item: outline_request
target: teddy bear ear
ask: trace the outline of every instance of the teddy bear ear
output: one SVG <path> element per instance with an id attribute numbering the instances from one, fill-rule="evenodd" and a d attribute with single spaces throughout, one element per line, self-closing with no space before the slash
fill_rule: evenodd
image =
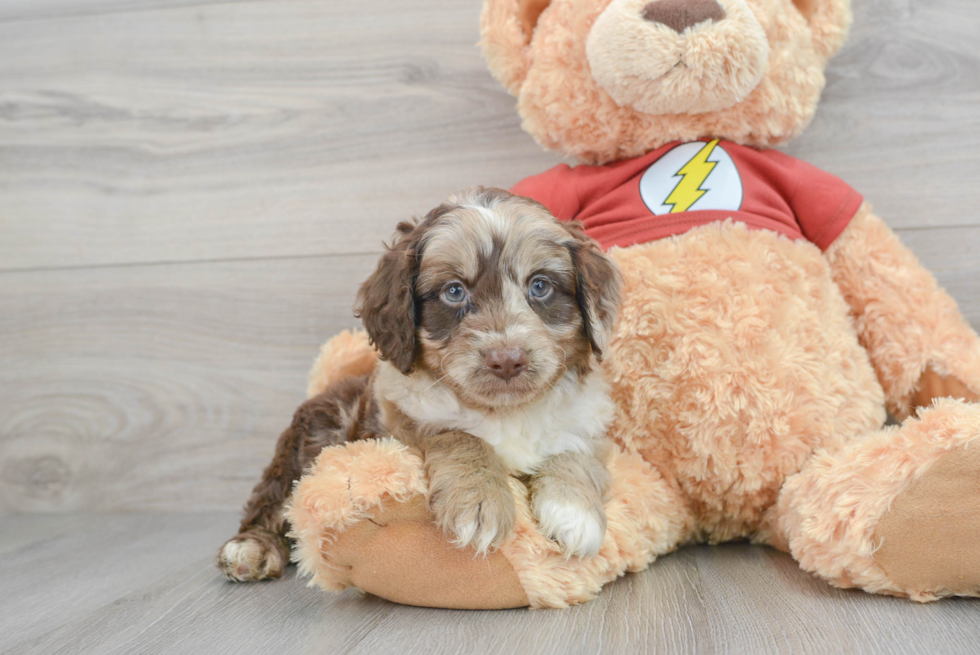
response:
<path id="1" fill-rule="evenodd" d="M 852 19 L 851 4 L 850 0 L 792 0 L 794 5 L 808 22 L 813 36 L 813 40 L 816 51 L 827 60 L 839 51 L 845 41 Z"/>
<path id="2" fill-rule="evenodd" d="M 549 5 L 552 0 L 484 0 L 481 18 L 481 45 L 491 73 L 513 95 L 517 95 L 521 85 L 526 77 L 530 65 L 529 44 L 539 17 Z"/>

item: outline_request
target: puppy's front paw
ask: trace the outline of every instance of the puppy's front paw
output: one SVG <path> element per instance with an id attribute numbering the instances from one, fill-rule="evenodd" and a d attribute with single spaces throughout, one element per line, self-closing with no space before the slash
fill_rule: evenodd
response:
<path id="1" fill-rule="evenodd" d="M 216 565 L 229 580 L 237 582 L 248 582 L 281 577 L 288 555 L 288 546 L 283 538 L 265 530 L 252 530 L 238 535 L 227 542 L 219 549 L 216 559 Z"/>
<path id="2" fill-rule="evenodd" d="M 595 556 L 599 551 L 606 531 L 606 519 L 604 511 L 586 509 L 578 505 L 554 498 L 544 499 L 534 498 L 533 511 L 542 533 L 549 538 L 557 542 L 568 556 L 585 557 Z"/>
<path id="3" fill-rule="evenodd" d="M 431 491 L 431 505 L 438 525 L 446 532 L 455 536 L 454 543 L 460 547 L 473 546 L 481 555 L 501 544 L 513 529 L 515 521 L 515 504 L 508 485 L 505 480 L 492 479 L 478 485 L 451 484 Z"/>

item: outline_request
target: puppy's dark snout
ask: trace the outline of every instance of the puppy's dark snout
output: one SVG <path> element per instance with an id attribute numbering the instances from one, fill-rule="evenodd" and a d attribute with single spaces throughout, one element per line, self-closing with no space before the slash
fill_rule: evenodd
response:
<path id="1" fill-rule="evenodd" d="M 486 365 L 494 375 L 504 380 L 508 380 L 518 375 L 526 368 L 528 361 L 527 354 L 523 349 L 513 348 L 494 348 L 487 352 L 485 359 Z"/>
<path id="2" fill-rule="evenodd" d="M 709 20 L 719 21 L 726 16 L 724 9 L 714 0 L 655 0 L 645 6 L 642 12 L 643 18 L 651 22 L 661 23 L 679 33 L 691 26 Z"/>

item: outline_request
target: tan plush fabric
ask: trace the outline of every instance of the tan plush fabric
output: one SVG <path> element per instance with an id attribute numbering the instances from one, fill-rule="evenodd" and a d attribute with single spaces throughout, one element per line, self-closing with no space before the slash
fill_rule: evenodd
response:
<path id="1" fill-rule="evenodd" d="M 980 402 L 980 396 L 956 377 L 940 375 L 930 364 L 919 379 L 915 390 L 910 399 L 910 405 L 914 408 L 928 407 L 934 399 L 947 397 L 964 399 L 973 402 Z"/>
<path id="2" fill-rule="evenodd" d="M 980 477 L 980 405 L 939 398 L 950 394 L 975 401 L 980 393 L 980 341 L 949 296 L 866 205 L 825 254 L 814 246 L 726 221 L 696 228 L 678 237 L 611 251 L 624 276 L 622 314 L 603 363 L 618 407 L 607 464 L 614 480 L 605 505 L 610 524 L 598 557 L 567 558 L 535 529 L 522 483 L 511 480 L 519 515 L 514 535 L 487 559 L 476 559 L 435 530 L 424 501 L 427 485 L 419 456 L 391 440 L 359 442 L 325 450 L 310 473 L 298 483 L 288 515 L 297 543 L 294 557 L 316 585 L 335 590 L 353 586 L 405 603 L 452 607 L 561 607 L 589 600 L 607 582 L 685 543 L 746 538 L 787 550 L 805 569 L 835 585 L 927 601 L 951 594 L 972 594 L 977 587 L 976 510 L 969 482 Z M 645 50 L 626 38 L 641 2 L 625 0 L 485 0 L 481 41 L 491 70 L 517 98 L 525 129 L 542 144 L 587 163 L 601 163 L 645 153 L 667 142 L 711 136 L 759 147 L 779 143 L 801 132 L 815 112 L 827 59 L 842 43 L 851 18 L 848 0 L 725 0 L 726 18 L 677 31 L 660 24 L 649 42 L 682 58 L 661 78 L 649 73 L 672 59 L 637 61 Z M 361 334 L 345 334 L 328 343 L 311 375 L 311 391 L 341 377 L 370 371 L 375 355 Z M 900 427 L 882 428 L 886 407 L 906 420 Z M 677 106 L 654 106 L 666 91 Z"/>
<path id="3" fill-rule="evenodd" d="M 518 500 L 518 520 L 514 538 L 506 542 L 500 549 L 513 566 L 526 592 L 532 607 L 565 607 L 591 600 L 606 583 L 626 573 L 643 570 L 657 557 L 673 550 L 691 530 L 692 518 L 677 495 L 654 469 L 638 455 L 623 453 L 619 448 L 611 448 L 606 462 L 612 481 L 605 505 L 608 523 L 605 539 L 598 555 L 589 559 L 566 558 L 555 543 L 542 536 L 536 529 L 522 486 L 515 481 L 514 487 Z"/>
<path id="4" fill-rule="evenodd" d="M 866 348 L 885 392 L 889 411 L 901 418 L 909 415 L 916 406 L 927 406 L 932 398 L 954 392 L 959 397 L 975 399 L 980 391 L 980 340 L 961 314 L 954 300 L 939 286 L 930 272 L 923 268 L 914 255 L 866 204 L 826 253 L 833 277 L 853 311 L 862 345 Z M 933 374 L 950 379 L 941 386 L 937 385 Z M 928 368 L 933 372 L 922 379 Z"/>
<path id="5" fill-rule="evenodd" d="M 805 568 L 838 587 L 851 587 L 926 601 L 954 593 L 972 593 L 972 585 L 964 591 L 946 587 L 947 575 L 957 569 L 949 563 L 971 535 L 980 536 L 978 517 L 949 514 L 931 519 L 932 552 L 917 550 L 914 542 L 918 535 L 912 534 L 900 544 L 891 544 L 879 558 L 883 535 L 887 540 L 902 534 L 908 521 L 918 509 L 915 499 L 941 504 L 950 499 L 946 489 L 963 489 L 965 477 L 980 478 L 980 460 L 970 452 L 980 448 L 980 406 L 946 399 L 937 401 L 918 418 L 909 418 L 899 427 L 887 428 L 836 449 L 818 451 L 798 474 L 787 481 L 772 512 L 775 528 L 774 544 L 788 550 Z M 919 480 L 926 482 L 926 491 L 895 501 Z M 935 578 L 916 574 L 916 569 L 936 574 Z M 892 563 L 896 577 L 889 576 L 888 562 Z M 972 510 L 977 504 L 971 501 L 965 507 Z M 880 525 L 884 532 L 875 535 Z"/>
<path id="6" fill-rule="evenodd" d="M 427 606 L 467 609 L 522 607 L 529 601 L 510 563 L 499 552 L 482 559 L 469 549 L 455 548 L 437 528 L 426 506 L 422 464 L 417 454 L 391 439 L 325 449 L 310 472 L 297 486 L 287 512 L 296 544 L 294 556 L 302 572 L 312 576 L 311 582 L 333 592 L 352 586 L 396 602 Z"/>
<path id="7" fill-rule="evenodd" d="M 980 406 L 941 400 L 900 427 L 883 429 L 885 395 L 874 374 L 888 364 L 887 353 L 907 370 L 922 371 L 917 352 L 943 353 L 949 329 L 927 327 L 936 316 L 916 317 L 891 298 L 908 279 L 923 278 L 920 301 L 942 308 L 948 297 L 867 211 L 842 236 L 846 242 L 825 257 L 814 246 L 728 222 L 701 227 L 675 238 L 611 252 L 624 275 L 622 310 L 604 365 L 619 410 L 609 436 L 616 442 L 607 462 L 613 481 L 606 507 L 610 525 L 599 556 L 588 560 L 568 559 L 535 529 L 523 484 L 511 481 L 519 512 L 515 535 L 476 570 L 472 559 L 434 529 L 422 499 L 427 487 L 418 456 L 394 441 L 360 442 L 324 451 L 313 470 L 297 486 L 289 516 L 298 542 L 294 557 L 315 583 L 330 590 L 354 586 L 400 602 L 450 607 L 562 607 L 591 599 L 605 583 L 689 541 L 717 542 L 746 537 L 787 550 L 806 568 L 835 585 L 928 600 L 965 590 L 914 577 L 892 578 L 874 555 L 882 541 L 874 535 L 893 501 L 946 455 L 980 439 Z M 326 349 L 340 362 L 366 362 L 373 356 L 365 341 L 352 334 Z M 910 335 L 922 345 L 906 359 L 886 341 Z M 971 331 L 958 335 L 968 354 L 978 340 Z M 866 257 L 871 248 L 873 265 L 861 266 L 849 258 Z M 913 551 L 913 569 L 931 571 Z M 320 361 L 336 376 L 345 366 Z M 945 528 L 966 535 L 953 521 Z M 941 468 L 929 478 L 942 482 Z"/>
<path id="8" fill-rule="evenodd" d="M 307 396 L 313 397 L 321 393 L 333 382 L 348 377 L 357 377 L 369 374 L 373 370 L 377 360 L 377 352 L 369 345 L 367 334 L 362 330 L 344 330 L 327 341 L 322 347 L 309 373 Z"/>
<path id="9" fill-rule="evenodd" d="M 665 25 L 652 25 L 644 8 L 661 6 L 670 0 L 647 4 L 649 0 L 614 0 L 597 18 L 589 32 L 586 51 L 590 74 L 599 85 L 620 107 L 629 106 L 647 115 L 716 112 L 733 106 L 750 93 L 759 83 L 765 71 L 769 53 L 769 45 L 764 31 L 744 1 L 734 0 L 728 3 L 727 16 L 713 0 L 709 0 L 724 16 L 724 20 L 707 20 L 688 28 L 683 35 Z M 689 7 L 692 0 L 683 0 L 678 6 Z M 678 58 L 683 58 L 685 66 L 677 67 Z"/>
<path id="10" fill-rule="evenodd" d="M 977 492 L 980 475 L 980 447 L 963 447 L 945 455 L 895 499 L 875 531 L 874 542 L 880 545 L 873 557 L 893 583 L 918 598 L 952 595 L 980 595 L 980 496 Z"/>
<path id="11" fill-rule="evenodd" d="M 294 559 L 313 584 L 334 592 L 352 586 L 397 602 L 427 606 L 478 609 L 516 607 L 564 607 L 592 599 L 605 583 L 631 571 L 643 570 L 656 556 L 672 550 L 690 527 L 690 519 L 666 484 L 641 458 L 612 449 L 607 463 L 614 479 L 606 505 L 609 526 L 600 554 L 587 560 L 567 559 L 554 543 L 540 535 L 534 525 L 523 484 L 511 479 L 519 516 L 514 535 L 498 550 L 483 559 L 471 549 L 458 549 L 435 527 L 433 516 L 426 506 L 422 462 L 410 449 L 391 440 L 359 442 L 323 450 L 311 472 L 298 483 L 287 515 L 296 544 Z"/>
<path id="12" fill-rule="evenodd" d="M 421 460 L 407 448 L 389 440 L 359 442 L 324 450 L 313 471 L 298 484 L 288 515 L 297 543 L 294 558 L 318 586 L 335 591 L 352 586 L 400 603 L 452 608 L 563 607 L 592 599 L 603 584 L 627 572 L 640 570 L 681 543 L 698 538 L 694 516 L 654 469 L 636 455 L 614 448 L 607 459 L 614 482 L 606 504 L 610 525 L 599 556 L 586 560 L 564 558 L 556 546 L 537 533 L 529 513 L 523 484 L 512 482 L 520 516 L 514 536 L 486 560 L 454 546 L 434 526 L 425 502 Z M 790 551 L 803 567 L 839 587 L 853 587 L 925 601 L 948 595 L 975 595 L 978 583 L 975 564 L 980 526 L 973 484 L 980 474 L 977 438 L 980 434 L 980 407 L 946 399 L 898 428 L 885 429 L 834 450 L 819 450 L 798 475 L 790 477 L 770 515 L 770 538 L 758 538 Z"/>
<path id="13" fill-rule="evenodd" d="M 606 368 L 619 414 L 609 433 L 628 450 L 640 453 L 686 499 L 697 518 L 697 537 L 713 543 L 754 535 L 787 477 L 797 472 L 814 450 L 861 436 L 881 426 L 885 419 L 883 396 L 865 352 L 859 345 L 846 303 L 830 277 L 829 267 L 816 246 L 728 222 L 706 225 L 674 238 L 611 251 L 624 276 L 623 301 Z"/>
<path id="14" fill-rule="evenodd" d="M 362 590 L 396 602 L 421 606 L 461 609 L 496 609 L 528 606 L 528 598 L 511 564 L 499 551 L 484 557 L 478 556 L 470 549 L 460 549 L 452 545 L 434 523 L 432 515 L 427 509 L 424 495 L 420 494 L 401 504 L 391 500 L 385 501 L 374 515 L 346 530 L 343 537 L 329 553 L 330 563 L 348 573 L 345 583 Z"/>
<path id="15" fill-rule="evenodd" d="M 737 21 L 720 20 L 712 27 L 679 35 L 663 25 L 655 35 L 649 30 L 642 33 L 660 49 L 683 54 L 690 74 L 682 76 L 680 68 L 661 80 L 634 68 L 650 57 L 649 51 L 613 61 L 615 53 L 594 44 L 591 58 L 587 50 L 595 26 L 597 39 L 616 51 L 637 44 L 638 25 L 628 40 L 614 37 L 630 29 L 621 22 L 600 18 L 605 11 L 617 12 L 632 0 L 554 0 L 538 17 L 531 36 L 524 33 L 517 0 L 484 0 L 480 40 L 491 71 L 517 99 L 523 126 L 540 144 L 586 163 L 603 163 L 636 156 L 675 140 L 693 140 L 705 136 L 720 137 L 746 145 L 767 146 L 781 143 L 800 133 L 814 114 L 825 81 L 823 71 L 828 57 L 840 46 L 852 19 L 848 0 L 728 0 L 725 12 L 753 24 L 728 31 Z M 656 94 L 677 94 L 677 107 L 656 107 Z M 751 37 L 757 33 L 765 35 L 765 45 Z M 599 65 L 602 82 L 593 74 L 593 65 Z M 747 87 L 746 75 L 757 83 Z"/>
<path id="16" fill-rule="evenodd" d="M 300 566 L 300 572 L 311 576 L 312 582 L 326 589 L 339 591 L 350 585 L 350 573 L 345 564 L 335 564 L 324 555 L 340 533 L 372 516 L 388 501 L 405 502 L 426 491 L 421 459 L 400 442 L 389 439 L 352 442 L 344 446 L 325 449 L 305 476 L 296 484 L 285 514 L 291 526 L 291 537 L 297 541 L 292 557 Z"/>

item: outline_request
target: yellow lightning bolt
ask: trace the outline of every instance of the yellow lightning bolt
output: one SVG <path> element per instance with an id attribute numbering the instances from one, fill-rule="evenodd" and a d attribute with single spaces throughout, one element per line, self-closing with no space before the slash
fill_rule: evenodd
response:
<path id="1" fill-rule="evenodd" d="M 663 203 L 673 205 L 670 213 L 675 213 L 687 211 L 707 191 L 700 188 L 717 163 L 706 161 L 720 140 L 716 139 L 709 142 L 689 161 L 675 175 L 680 175 L 681 179 Z"/>

